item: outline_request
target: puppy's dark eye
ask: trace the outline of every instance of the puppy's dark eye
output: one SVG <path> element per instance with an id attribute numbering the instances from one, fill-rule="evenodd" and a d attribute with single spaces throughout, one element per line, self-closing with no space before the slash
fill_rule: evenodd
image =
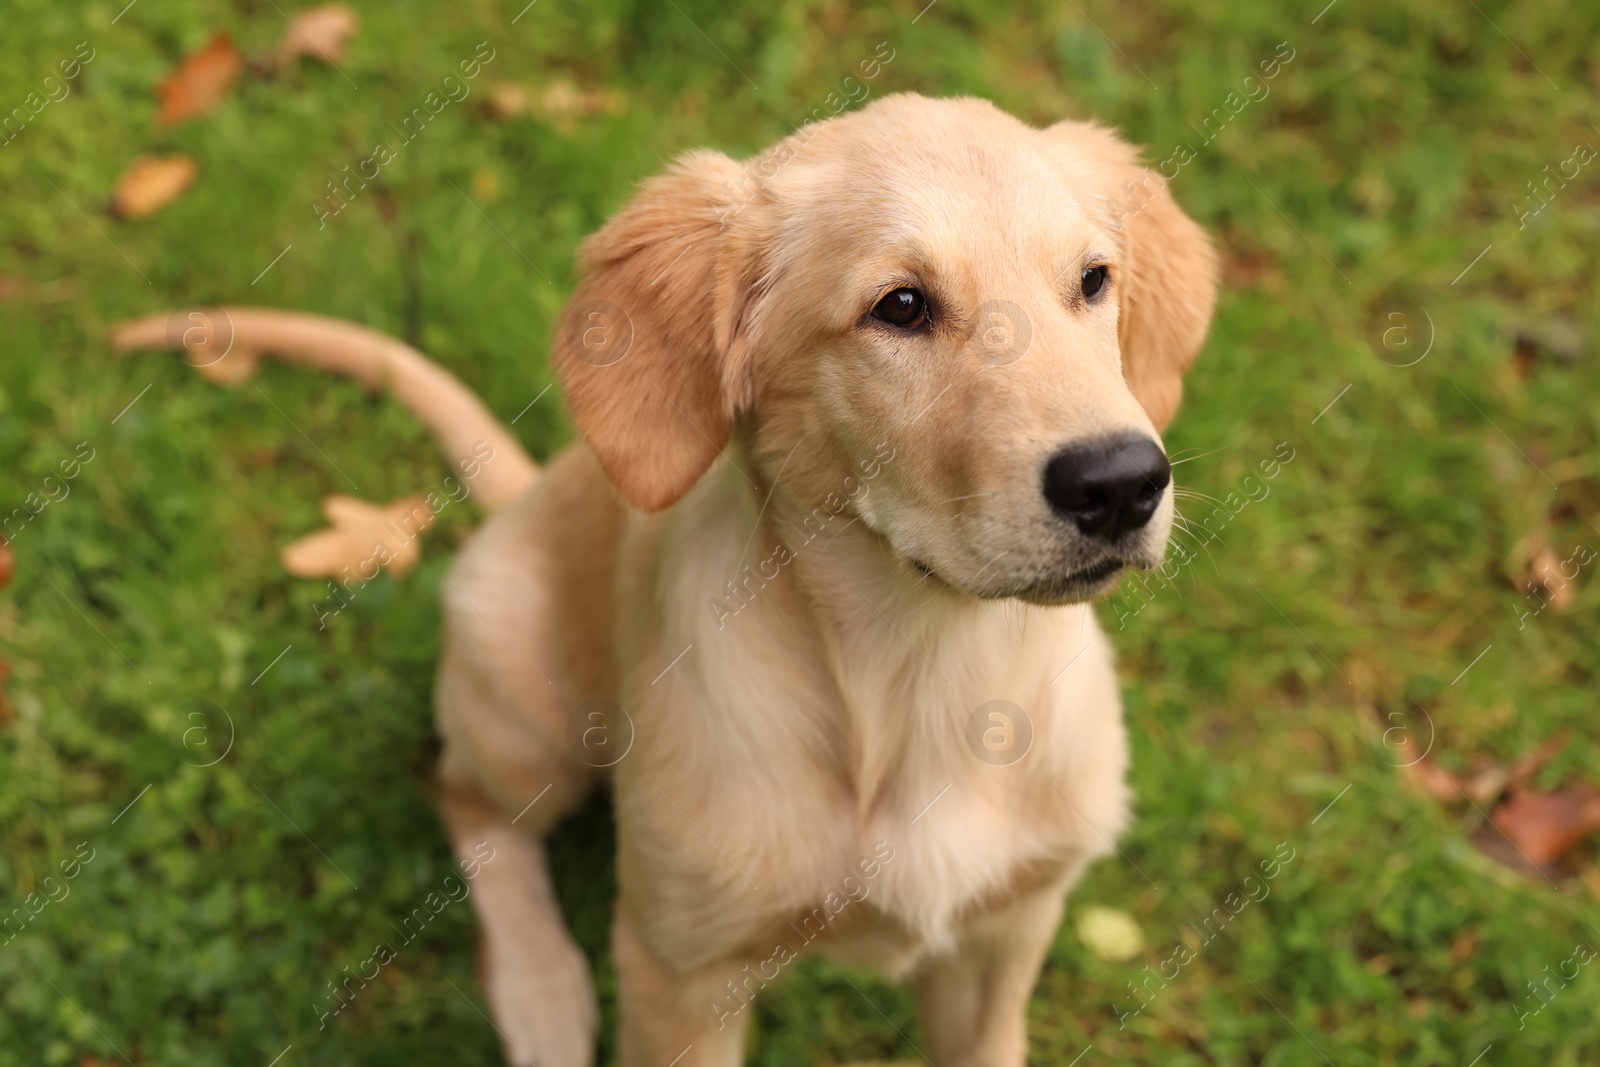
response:
<path id="1" fill-rule="evenodd" d="M 925 299 L 920 292 L 912 288 L 901 288 L 893 291 L 882 298 L 873 309 L 873 317 L 897 327 L 910 328 L 922 325 L 927 319 L 927 309 Z"/>
<path id="2" fill-rule="evenodd" d="M 1108 276 L 1107 269 L 1104 265 L 1087 268 L 1083 272 L 1081 278 L 1081 290 L 1084 297 L 1091 298 L 1098 294 L 1103 287 Z"/>

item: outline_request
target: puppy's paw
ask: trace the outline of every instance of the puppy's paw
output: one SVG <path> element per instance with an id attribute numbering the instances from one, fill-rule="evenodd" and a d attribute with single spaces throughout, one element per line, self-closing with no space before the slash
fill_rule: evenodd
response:
<path id="1" fill-rule="evenodd" d="M 575 949 L 550 953 L 538 961 L 503 962 L 491 968 L 486 985 L 486 993 L 508 1065 L 515 1067 L 593 1067 L 598 1011 L 586 961 Z"/>

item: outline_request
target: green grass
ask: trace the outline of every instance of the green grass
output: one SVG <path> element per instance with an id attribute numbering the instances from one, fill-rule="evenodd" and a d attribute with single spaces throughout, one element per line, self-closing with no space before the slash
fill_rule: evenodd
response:
<path id="1" fill-rule="evenodd" d="M 94 857 L 18 937 L 0 946 L 0 1064 L 175 1063 L 282 1064 L 496 1062 L 495 1036 L 478 1011 L 470 906 L 453 904 L 323 1031 L 312 1004 L 451 869 L 429 796 L 437 582 L 474 516 L 449 508 L 413 575 L 374 583 L 321 632 L 312 610 L 321 587 L 285 576 L 277 549 L 318 525 L 317 500 L 331 491 L 382 501 L 438 482 L 447 472 L 409 415 L 352 387 L 276 365 L 243 390 L 214 388 L 170 356 L 110 357 L 108 324 L 182 303 L 249 302 L 334 314 L 406 337 L 465 379 L 507 421 L 549 384 L 544 338 L 572 282 L 572 249 L 672 154 L 699 145 L 750 154 L 805 120 L 885 40 L 895 52 L 871 89 L 981 94 L 1032 122 L 1096 115 L 1164 157 L 1285 41 L 1296 57 L 1174 181 L 1174 195 L 1221 240 L 1229 269 L 1215 325 L 1167 443 L 1198 457 L 1178 468 L 1181 485 L 1222 498 L 1282 441 L 1296 457 L 1120 634 L 1140 820 L 1072 899 L 1131 910 L 1150 945 L 1132 964 L 1098 961 L 1077 940 L 1072 904 L 1032 1007 L 1033 1062 L 1163 1064 L 1468 1065 L 1595 1063 L 1600 1054 L 1600 976 L 1587 969 L 1519 1030 L 1532 982 L 1600 936 L 1592 844 L 1558 885 L 1525 881 L 1482 859 L 1469 841 L 1484 820 L 1410 792 L 1380 738 L 1388 712 L 1436 727 L 1434 754 L 1451 767 L 1521 754 L 1564 726 L 1575 738 L 1538 781 L 1600 780 L 1592 720 L 1600 659 L 1589 570 L 1571 610 L 1516 625 L 1528 539 L 1600 546 L 1596 352 L 1600 167 L 1588 166 L 1520 231 L 1511 205 L 1581 141 L 1599 149 L 1600 8 L 1547 1 L 1342 0 L 1334 6 L 1193 0 L 1163 5 L 941 2 L 883 6 L 594 3 L 485 4 L 362 3 L 362 28 L 339 72 L 317 64 L 247 81 L 211 116 L 162 132 L 152 85 L 220 27 L 252 54 L 269 49 L 285 25 L 273 3 L 164 2 L 60 4 L 13 0 L 0 24 L 0 108 L 18 105 L 80 40 L 97 50 L 69 95 L 0 150 L 0 511 L 18 506 L 83 441 L 95 458 L 15 539 L 17 578 L 0 602 L 11 716 L 0 728 L 0 911 L 17 906 L 84 841 Z M 776 1067 L 915 1053 L 911 1002 L 901 990 L 806 964 L 765 1000 L 750 1062 Z M 466 103 L 450 105 L 351 206 L 319 231 L 312 200 L 486 39 L 497 50 Z M 597 806 L 564 829 L 556 850 L 564 902 L 587 948 L 602 954 L 611 892 L 608 816 Z M 1296 858 L 1135 1017 L 1128 984 L 1156 966 L 1283 841 Z M 620 90 L 626 110 L 567 124 L 491 120 L 480 106 L 491 81 Z M 190 153 L 202 174 L 185 198 L 144 222 L 115 221 L 103 209 L 115 177 L 148 151 Z M 1370 309 L 1401 294 L 1425 308 L 1437 336 L 1426 360 L 1402 369 L 1374 358 Z M 1590 338 L 1575 359 L 1512 359 L 1515 329 L 1573 315 Z M 515 428 L 541 458 L 571 436 L 550 393 Z"/>

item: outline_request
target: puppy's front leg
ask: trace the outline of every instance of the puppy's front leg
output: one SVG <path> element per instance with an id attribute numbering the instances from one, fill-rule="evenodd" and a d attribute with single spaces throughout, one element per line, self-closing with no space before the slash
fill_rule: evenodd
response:
<path id="1" fill-rule="evenodd" d="M 729 998 L 723 983 L 738 969 L 724 966 L 684 975 L 668 970 L 639 939 L 620 910 L 613 928 L 613 956 L 618 975 L 619 1015 L 619 1062 L 622 1067 L 739 1067 L 743 1062 L 744 1035 L 751 1011 L 719 1011 L 716 1006 Z"/>
<path id="2" fill-rule="evenodd" d="M 1061 919 L 1066 886 L 1060 884 L 1020 897 L 1001 910 L 984 915 L 965 930 L 954 953 L 929 960 L 913 978 L 928 1044 L 927 1057 L 939 1067 L 1024 1067 L 1027 1061 L 1026 1010 L 1045 955 Z"/>
<path id="3" fill-rule="evenodd" d="M 470 787 L 446 785 L 440 804 L 466 877 L 472 881 L 471 900 L 479 920 L 483 986 L 508 1063 L 514 1067 L 592 1067 L 599 1013 L 586 959 L 566 928 L 547 868 L 543 843 L 513 827 L 504 814 Z"/>

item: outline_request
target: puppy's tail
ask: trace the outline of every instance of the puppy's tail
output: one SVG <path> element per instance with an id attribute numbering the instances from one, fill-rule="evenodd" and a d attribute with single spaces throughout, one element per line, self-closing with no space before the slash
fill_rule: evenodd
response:
<path id="1" fill-rule="evenodd" d="M 188 362 L 207 377 L 222 384 L 239 384 L 253 376 L 264 354 L 354 378 L 369 387 L 388 392 L 428 427 L 452 467 L 473 459 L 480 464 L 474 489 L 483 505 L 492 510 L 514 499 L 535 482 L 539 469 L 514 436 L 460 380 L 403 342 L 365 327 L 322 316 L 259 308 L 215 307 L 161 313 L 115 326 L 109 342 L 118 355 L 145 348 L 181 349 Z M 483 444 L 492 448 L 492 460 L 483 461 Z"/>

